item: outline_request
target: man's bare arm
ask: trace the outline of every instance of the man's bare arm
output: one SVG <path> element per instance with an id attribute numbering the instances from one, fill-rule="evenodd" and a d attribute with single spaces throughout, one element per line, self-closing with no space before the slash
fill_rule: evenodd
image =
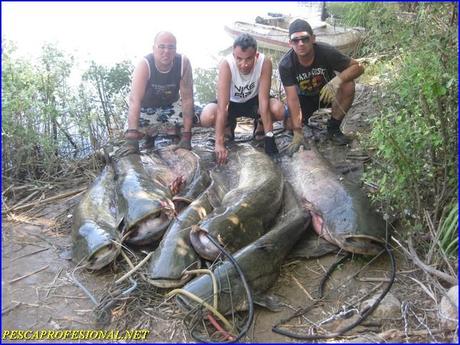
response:
<path id="1" fill-rule="evenodd" d="M 265 133 L 272 131 L 273 129 L 269 105 L 269 97 L 271 85 L 272 67 L 272 63 L 270 59 L 266 57 L 263 63 L 261 74 L 258 99 L 259 101 L 259 110 L 260 114 L 264 127 Z"/>
<path id="2" fill-rule="evenodd" d="M 349 66 L 339 74 L 339 76 L 342 81 L 343 82 L 347 82 L 352 81 L 359 77 L 359 76 L 363 74 L 364 70 L 364 66 L 354 59 L 351 59 Z"/>
<path id="3" fill-rule="evenodd" d="M 193 119 L 194 106 L 193 87 L 193 81 L 192 68 L 189 59 L 184 56 L 183 60 L 184 66 L 183 65 L 184 70 L 182 78 L 180 82 L 180 93 L 181 97 L 183 118 L 184 132 L 191 132 L 192 125 Z"/>
<path id="4" fill-rule="evenodd" d="M 224 60 L 221 64 L 219 68 L 218 82 L 217 89 L 217 94 L 218 106 L 215 126 L 216 134 L 216 143 L 223 145 L 224 141 L 224 131 L 228 116 L 228 106 L 230 97 L 230 93 L 231 73 L 228 63 Z"/>
<path id="5" fill-rule="evenodd" d="M 145 89 L 148 78 L 148 67 L 144 59 L 139 62 L 134 71 L 133 76 L 129 98 L 128 121 L 128 129 L 138 129 L 140 113 L 141 103 L 145 93 Z"/>
<path id="6" fill-rule="evenodd" d="M 227 161 L 227 157 L 228 153 L 225 147 L 224 142 L 224 134 L 225 126 L 227 122 L 228 114 L 228 107 L 230 96 L 231 70 L 228 64 L 225 60 L 221 62 L 219 67 L 219 71 L 217 91 L 217 96 L 218 102 L 215 127 L 216 134 L 215 132 L 216 139 L 215 146 L 216 160 L 219 165 L 223 164 Z"/>
<path id="7" fill-rule="evenodd" d="M 291 85 L 293 86 L 286 86 L 284 87 L 286 95 L 286 98 L 291 117 L 293 128 L 294 129 L 302 128 L 302 114 L 299 99 L 297 92 L 296 85 Z"/>

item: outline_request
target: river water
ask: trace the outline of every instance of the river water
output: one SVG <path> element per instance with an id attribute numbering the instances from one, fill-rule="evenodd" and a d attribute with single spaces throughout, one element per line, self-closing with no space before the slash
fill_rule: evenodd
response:
<path id="1" fill-rule="evenodd" d="M 99 64 L 112 65 L 125 59 L 136 63 L 141 57 L 150 52 L 154 36 L 158 31 L 167 30 L 175 33 L 178 43 L 178 52 L 185 54 L 190 58 L 193 67 L 209 68 L 216 66 L 221 57 L 219 53 L 232 45 L 232 39 L 224 30 L 224 26 L 238 20 L 254 22 L 256 16 L 265 16 L 268 12 L 304 16 L 316 11 L 319 3 L 305 2 L 282 2 L 274 1 L 270 2 L 55 2 L 22 2 L 18 3 L 2 2 L 2 37 L 16 41 L 20 51 L 26 55 L 37 56 L 44 42 L 55 42 L 65 51 L 74 55 L 83 70 L 85 61 L 94 60 Z"/>

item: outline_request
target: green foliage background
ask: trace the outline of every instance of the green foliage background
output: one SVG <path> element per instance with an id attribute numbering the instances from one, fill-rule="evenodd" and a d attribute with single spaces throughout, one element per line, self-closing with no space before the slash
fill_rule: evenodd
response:
<path id="1" fill-rule="evenodd" d="M 379 185 L 378 193 L 374 194 L 374 199 L 384 206 L 386 212 L 397 215 L 409 229 L 420 233 L 428 229 L 441 232 L 438 237 L 454 239 L 458 236 L 458 22 L 458 3 L 387 3 L 373 2 L 369 3 L 330 3 L 330 10 L 340 17 L 340 22 L 347 25 L 366 27 L 367 33 L 357 56 L 375 56 L 378 62 L 366 72 L 378 73 L 380 91 L 379 95 L 380 111 L 373 124 L 371 133 L 361 138 L 363 143 L 373 154 L 372 164 L 368 168 L 364 178 Z M 457 255 L 458 245 L 448 247 L 449 239 L 441 242 L 448 253 Z M 453 212 L 456 216 L 446 217 Z"/>

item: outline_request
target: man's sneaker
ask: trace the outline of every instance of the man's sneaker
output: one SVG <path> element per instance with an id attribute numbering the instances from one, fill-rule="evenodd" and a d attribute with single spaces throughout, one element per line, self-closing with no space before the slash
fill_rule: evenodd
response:
<path id="1" fill-rule="evenodd" d="M 352 139 L 344 135 L 341 131 L 339 127 L 335 128 L 328 127 L 327 132 L 327 138 L 333 142 L 335 144 L 340 146 L 350 144 L 352 141 Z"/>

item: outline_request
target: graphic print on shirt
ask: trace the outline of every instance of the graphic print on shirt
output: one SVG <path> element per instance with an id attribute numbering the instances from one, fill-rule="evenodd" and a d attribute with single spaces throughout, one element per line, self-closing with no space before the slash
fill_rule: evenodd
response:
<path id="1" fill-rule="evenodd" d="M 169 99 L 175 93 L 177 86 L 176 84 L 172 84 L 160 85 L 152 83 L 150 86 L 152 90 L 152 97 L 166 97 Z"/>
<path id="2" fill-rule="evenodd" d="M 323 86 L 327 83 L 326 76 L 327 70 L 324 68 L 317 67 L 319 68 L 314 68 L 307 72 L 300 73 L 296 75 L 296 79 L 299 87 L 299 94 L 309 96 L 318 94 L 322 86 Z"/>
<path id="3" fill-rule="evenodd" d="M 253 89 L 255 88 L 256 84 L 255 82 L 251 82 L 253 83 L 237 86 L 239 85 L 234 85 L 234 87 L 236 91 L 233 96 L 236 97 L 238 97 L 244 99 L 250 95 L 251 95 Z"/>

